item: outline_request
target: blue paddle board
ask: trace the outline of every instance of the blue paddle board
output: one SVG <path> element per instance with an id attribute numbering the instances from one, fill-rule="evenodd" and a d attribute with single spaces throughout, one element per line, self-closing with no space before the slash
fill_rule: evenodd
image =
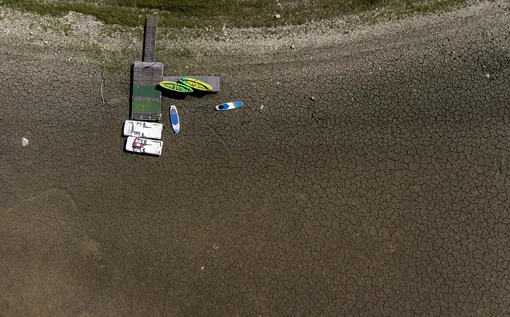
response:
<path id="1" fill-rule="evenodd" d="M 215 109 L 221 111 L 229 110 L 238 108 L 242 106 L 243 104 L 243 103 L 239 101 L 234 101 L 236 102 L 230 102 L 221 104 L 216 106 Z"/>
<path id="2" fill-rule="evenodd" d="M 180 129 L 180 124 L 179 119 L 178 112 L 175 106 L 176 105 L 171 105 L 170 110 L 170 119 L 172 126 L 173 131 L 176 133 L 178 133 Z"/>

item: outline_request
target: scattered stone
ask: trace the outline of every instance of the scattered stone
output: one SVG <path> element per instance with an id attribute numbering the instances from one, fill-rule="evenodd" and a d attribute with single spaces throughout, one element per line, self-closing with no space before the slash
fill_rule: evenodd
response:
<path id="1" fill-rule="evenodd" d="M 315 101 L 316 101 L 316 99 L 313 95 L 311 98 L 310 96 L 310 100 Z"/>
<path id="2" fill-rule="evenodd" d="M 281 17 L 281 15 L 279 14 L 275 14 L 275 18 L 278 19 L 282 18 Z"/>
<path id="3" fill-rule="evenodd" d="M 295 47 L 295 45 L 290 45 L 290 49 L 294 49 Z"/>
<path id="4" fill-rule="evenodd" d="M 24 147 L 28 146 L 29 142 L 29 140 L 27 138 L 23 137 L 22 140 L 22 146 Z"/>

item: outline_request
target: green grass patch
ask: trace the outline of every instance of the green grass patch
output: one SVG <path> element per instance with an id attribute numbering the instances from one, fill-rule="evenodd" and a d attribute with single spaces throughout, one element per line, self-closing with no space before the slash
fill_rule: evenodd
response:
<path id="1" fill-rule="evenodd" d="M 2 5 L 24 11 L 34 12 L 43 15 L 62 16 L 71 11 L 93 16 L 107 24 L 132 27 L 143 25 L 146 16 L 150 14 L 158 15 L 158 26 L 198 28 L 205 27 L 257 27 L 301 24 L 314 20 L 328 19 L 344 15 L 365 12 L 379 8 L 394 10 L 399 14 L 427 13 L 441 11 L 466 2 L 466 0 L 347 0 L 280 0 L 280 5 L 274 0 L 216 0 L 212 1 L 196 0 L 91 0 L 84 2 L 73 0 L 55 0 L 51 1 L 35 0 L 3 0 Z M 280 19 L 275 19 L 275 14 L 280 14 Z"/>

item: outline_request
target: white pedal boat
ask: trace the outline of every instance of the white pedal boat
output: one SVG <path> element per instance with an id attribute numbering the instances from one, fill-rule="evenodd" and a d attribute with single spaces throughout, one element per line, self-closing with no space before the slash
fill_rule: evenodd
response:
<path id="1" fill-rule="evenodd" d="M 160 156 L 162 152 L 163 141 L 148 139 L 130 136 L 127 140 L 125 149 L 130 152 L 145 154 Z"/>
<path id="2" fill-rule="evenodd" d="M 126 120 L 124 124 L 123 133 L 124 136 L 129 136 L 146 138 L 155 139 L 161 139 L 162 132 L 163 128 L 163 124 L 157 123 L 130 120 Z"/>

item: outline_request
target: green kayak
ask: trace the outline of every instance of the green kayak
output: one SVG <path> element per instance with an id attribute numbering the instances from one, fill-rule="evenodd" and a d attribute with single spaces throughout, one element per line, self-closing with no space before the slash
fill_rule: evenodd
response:
<path id="1" fill-rule="evenodd" d="M 189 93 L 193 92 L 193 89 L 187 86 L 180 83 L 169 81 L 162 81 L 158 84 L 162 87 L 168 90 L 169 90 L 182 93 Z"/>
<path id="2" fill-rule="evenodd" d="M 194 78 L 189 78 L 183 77 L 178 80 L 178 82 L 183 84 L 196 90 L 203 91 L 211 91 L 213 90 L 212 86 L 211 86 L 207 83 Z"/>

